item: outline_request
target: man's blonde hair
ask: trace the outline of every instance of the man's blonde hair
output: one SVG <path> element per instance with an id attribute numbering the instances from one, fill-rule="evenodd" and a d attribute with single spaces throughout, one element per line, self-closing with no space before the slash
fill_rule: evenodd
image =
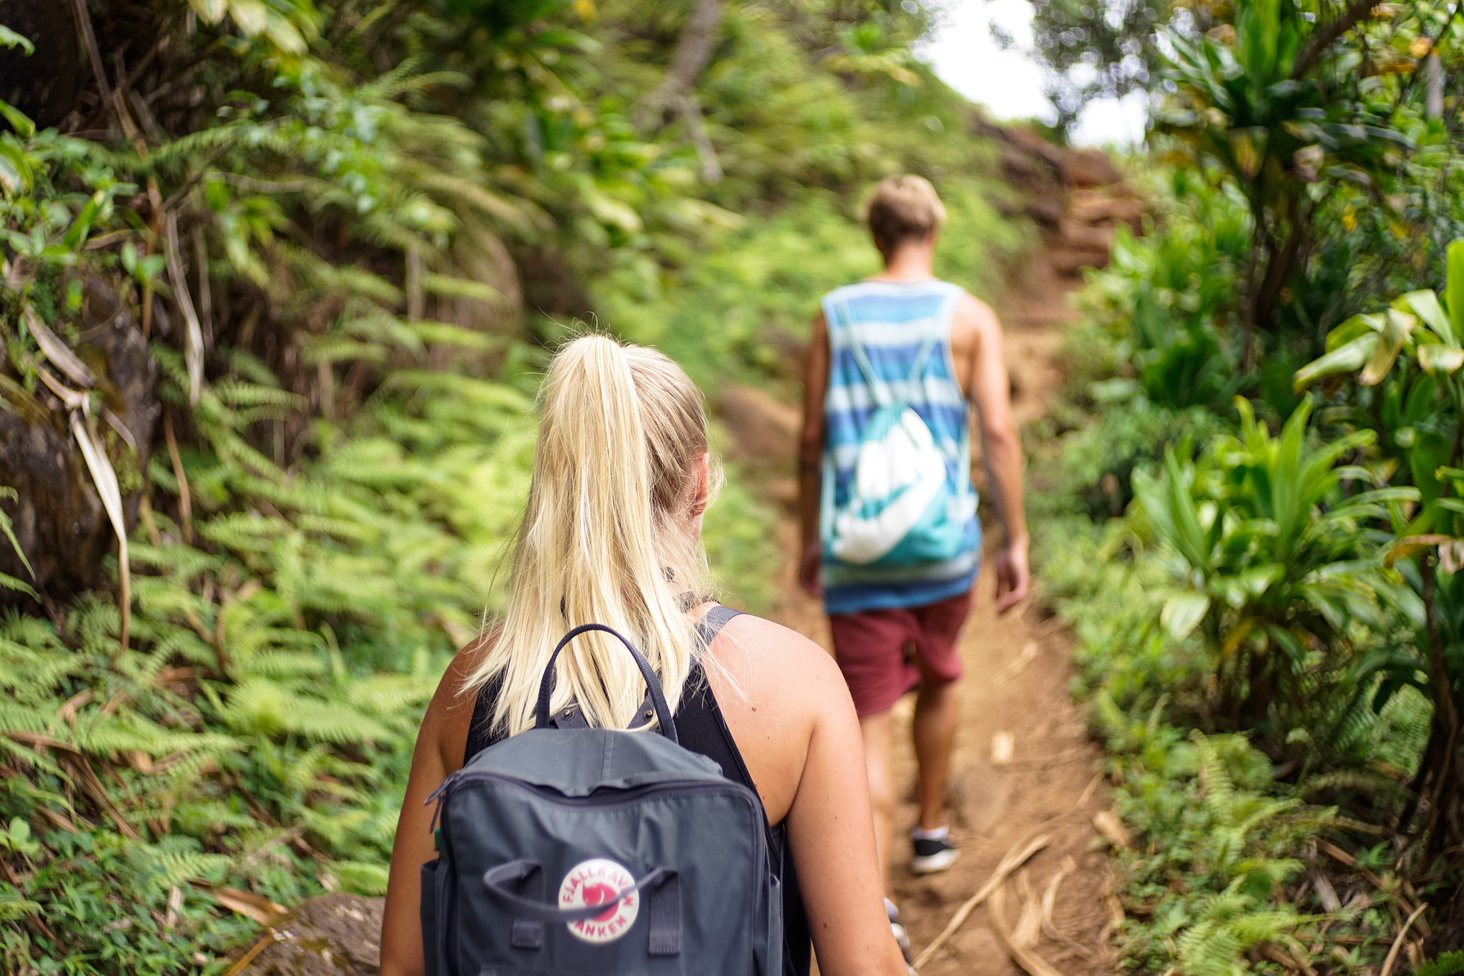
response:
<path id="1" fill-rule="evenodd" d="M 928 238 L 942 227 L 946 219 L 946 211 L 931 183 L 923 177 L 908 174 L 887 178 L 876 185 L 865 207 L 865 219 L 878 249 L 887 256 L 908 241 Z"/>

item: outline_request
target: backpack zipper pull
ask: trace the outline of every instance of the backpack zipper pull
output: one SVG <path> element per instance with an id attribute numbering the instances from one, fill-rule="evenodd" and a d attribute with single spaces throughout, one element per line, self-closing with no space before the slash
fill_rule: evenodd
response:
<path id="1" fill-rule="evenodd" d="M 436 833 L 441 814 L 446 793 L 449 788 L 456 780 L 459 774 L 455 772 L 447 777 L 444 781 L 425 798 L 423 805 L 436 802 L 436 806 L 433 812 L 429 826 L 429 830 Z"/>

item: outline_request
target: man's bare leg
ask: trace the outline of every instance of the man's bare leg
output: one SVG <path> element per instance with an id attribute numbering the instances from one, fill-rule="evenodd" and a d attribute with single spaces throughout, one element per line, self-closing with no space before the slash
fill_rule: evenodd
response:
<path id="1" fill-rule="evenodd" d="M 924 830 L 935 830 L 946 825 L 946 794 L 959 717 L 959 699 L 955 682 L 942 682 L 931 680 L 928 675 L 922 682 L 917 695 L 912 730 L 918 770 L 919 827 Z M 866 736 L 866 751 L 870 747 Z"/>
<path id="2" fill-rule="evenodd" d="M 890 865 L 890 843 L 894 826 L 895 796 L 892 766 L 892 713 L 888 711 L 861 717 L 860 721 L 874 820 L 877 861 L 880 867 L 885 892 L 889 893 Z"/>

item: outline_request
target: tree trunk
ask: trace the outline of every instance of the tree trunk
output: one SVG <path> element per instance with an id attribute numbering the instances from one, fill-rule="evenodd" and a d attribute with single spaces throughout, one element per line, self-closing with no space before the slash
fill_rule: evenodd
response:
<path id="1" fill-rule="evenodd" d="M 697 78 L 710 60 L 713 45 L 722 15 L 721 0 L 697 0 L 692 13 L 678 40 L 671 64 L 663 80 L 641 105 L 637 113 L 637 128 L 643 131 L 659 128 L 667 110 L 681 111 L 685 99 L 690 97 Z"/>
<path id="2" fill-rule="evenodd" d="M 1427 841 L 1425 849 L 1430 856 L 1437 856 L 1458 845 L 1464 832 L 1464 786 L 1460 774 L 1460 720 L 1436 615 L 1436 565 L 1433 557 L 1425 556 L 1421 566 L 1431 689 L 1433 693 L 1433 712 L 1429 747 L 1425 754 L 1426 798 L 1428 806 L 1426 823 Z"/>
<path id="3" fill-rule="evenodd" d="M 56 0 L 7 0 L 0 8 L 0 22 L 33 42 L 36 50 L 28 57 L 19 49 L 0 50 L 0 99 L 11 104 L 30 117 L 42 128 L 57 124 L 75 107 L 86 72 L 78 39 L 78 31 L 70 4 Z"/>
<path id="4" fill-rule="evenodd" d="M 1247 300 L 1245 367 L 1249 370 L 1257 365 L 1256 349 L 1249 329 L 1264 334 L 1274 331 L 1278 309 L 1282 293 L 1294 274 L 1308 238 L 1309 213 L 1303 213 L 1297 194 L 1288 199 L 1286 216 L 1287 230 L 1285 239 L 1277 246 L 1274 239 L 1267 234 L 1268 244 L 1264 261 L 1264 271 L 1259 282 L 1253 282 Z"/>
<path id="5" fill-rule="evenodd" d="M 1313 32 L 1293 67 L 1291 78 L 1298 79 L 1304 77 L 1321 58 L 1329 46 L 1368 15 L 1378 4 L 1378 0 L 1352 0 L 1337 18 L 1324 24 Z"/>

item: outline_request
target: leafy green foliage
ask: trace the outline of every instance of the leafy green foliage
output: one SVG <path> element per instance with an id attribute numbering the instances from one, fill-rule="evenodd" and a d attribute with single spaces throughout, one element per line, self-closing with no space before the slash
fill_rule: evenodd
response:
<path id="1" fill-rule="evenodd" d="M 1416 970 L 1416 976 L 1456 976 L 1464 972 L 1464 950 L 1457 950 L 1443 953 L 1438 957 L 1427 962 Z"/>
<path id="2" fill-rule="evenodd" d="M 1036 55 L 1049 71 L 1047 94 L 1057 111 L 1057 129 L 1064 132 L 1076 122 L 1087 103 L 1099 98 L 1119 98 L 1150 86 L 1163 59 L 1157 39 L 1161 27 L 1168 24 L 1178 5 L 1169 0 L 1120 0 L 1097 4 L 1080 0 L 1047 0 L 1033 4 L 1033 30 Z M 1210 3 L 1184 4 L 1195 17 L 1208 20 Z"/>
<path id="3" fill-rule="evenodd" d="M 1191 171 L 1176 169 L 1155 195 L 1161 206 L 1148 233 L 1136 238 L 1124 224 L 1117 232 L 1110 265 L 1095 277 L 1083 296 L 1084 308 L 1113 344 L 1113 355 L 1133 373 L 1132 379 L 1106 382 L 1096 393 L 1108 401 L 1122 400 L 1138 391 L 1153 403 L 1169 407 L 1220 406 L 1237 390 L 1237 355 L 1221 326 L 1238 312 L 1233 282 L 1244 266 L 1250 222 L 1243 203 L 1231 190 L 1213 188 Z"/>
<path id="4" fill-rule="evenodd" d="M 13 107 L 0 104 L 0 223 L 6 261 L 0 295 L 0 407 L 47 424 L 102 415 L 112 391 L 66 357 L 89 352 L 81 318 L 84 280 L 100 279 L 133 314 L 160 375 L 161 426 L 147 452 L 102 427 L 101 452 L 140 511 L 130 540 L 131 598 L 53 599 L 25 579 L 0 578 L 0 586 L 45 599 L 49 616 L 9 613 L 0 623 L 0 970 L 20 972 L 221 972 L 253 928 L 229 890 L 288 906 L 323 889 L 380 893 L 417 720 L 451 653 L 472 640 L 501 597 L 502 558 L 528 487 L 536 376 L 560 327 L 524 314 L 607 312 L 601 327 L 666 345 L 716 395 L 720 378 L 782 376 L 818 292 L 864 270 L 871 253 L 851 215 L 862 183 L 898 169 L 919 169 L 943 182 L 953 217 L 945 268 L 973 286 L 991 286 L 1022 234 L 995 217 L 989 153 L 966 136 L 968 107 L 910 55 L 925 12 L 885 3 L 750 4 L 734 10 L 698 87 L 705 132 L 679 120 L 652 133 L 637 127 L 636 98 L 655 83 L 679 22 L 657 5 L 550 1 L 316 5 L 308 0 L 192 0 L 134 5 L 121 25 L 108 5 L 90 8 L 104 50 L 131 58 L 133 30 L 168 39 L 150 57 L 108 70 L 120 96 L 79 134 L 37 129 Z M 774 598 L 773 510 L 737 473 L 704 524 L 712 564 L 732 583 L 726 598 L 757 609 Z M 0 489 L 0 545 L 13 545 L 10 493 Z M 706 177 L 708 152 L 721 161 L 722 180 Z"/>
<path id="5" fill-rule="evenodd" d="M 1163 479 L 1135 473 L 1135 532 L 1163 544 L 1160 557 L 1170 565 L 1174 587 L 1161 610 L 1160 622 L 1177 641 L 1197 630 L 1217 671 L 1220 712 L 1272 736 L 1305 737 L 1308 751 L 1336 740 L 1336 729 L 1316 727 L 1304 704 L 1319 698 L 1330 711 L 1339 703 L 1328 688 L 1353 685 L 1345 670 L 1357 655 L 1356 634 L 1383 632 L 1388 624 L 1382 600 L 1394 584 L 1383 570 L 1380 549 L 1390 508 L 1417 498 L 1409 489 L 1376 489 L 1342 497 L 1342 482 L 1369 478 L 1365 470 L 1339 464 L 1339 460 L 1371 439 L 1361 432 L 1310 450 L 1304 441 L 1310 405 L 1300 407 L 1277 438 L 1255 419 L 1247 402 L 1240 401 L 1240 436 L 1216 438 L 1194 464 L 1171 451 L 1165 456 Z M 1346 718 L 1345 707 L 1332 718 Z"/>
<path id="6" fill-rule="evenodd" d="M 190 452 L 181 470 L 195 487 L 191 546 L 180 526 L 155 513 L 152 537 L 136 541 L 137 642 L 117 657 L 115 607 L 83 603 L 57 631 L 31 618 L 11 617 L 0 629 L 0 679 L 14 704 L 4 709 L 7 773 L 0 810 L 35 827 L 49 857 L 30 855 L 17 866 L 38 919 L 8 933 L 3 948 L 11 960 L 48 959 L 70 966 L 111 958 L 134 970 L 171 969 L 169 927 L 189 930 L 203 955 L 222 954 L 242 932 L 209 894 L 218 887 L 237 887 L 289 904 L 320 880 L 376 893 L 394 829 L 397 795 L 419 715 L 450 652 L 473 635 L 489 579 L 526 487 L 532 432 L 521 422 L 528 403 L 497 384 L 460 377 L 458 398 L 427 397 L 406 375 L 352 424 L 323 438 L 338 445 L 286 477 L 252 471 L 213 452 Z M 240 415 L 209 386 L 199 407 L 207 443 L 234 444 Z M 133 906 L 128 940 L 114 944 L 106 927 L 119 903 Z M 71 860 L 63 852 L 80 840 L 96 846 L 94 859 Z M 159 494 L 179 491 L 166 464 L 157 464 Z M 89 771 L 110 768 L 114 786 Z M 273 513 L 239 511 L 241 502 Z"/>
<path id="7" fill-rule="evenodd" d="M 1295 374 L 1298 387 L 1341 374 L 1358 372 L 1357 387 L 1337 415 L 1340 422 L 1378 444 L 1374 465 L 1399 483 L 1411 483 L 1423 506 L 1394 514 L 1395 537 L 1388 557 L 1399 564 L 1408 588 L 1395 600 L 1411 626 L 1409 647 L 1378 655 L 1373 662 L 1386 677 L 1377 697 L 1380 704 L 1401 688 L 1412 685 L 1429 695 L 1433 706 L 1432 726 L 1416 781 L 1428 809 L 1424 826 L 1435 854 L 1464 834 L 1464 806 L 1458 798 L 1464 774 L 1459 756 L 1464 738 L 1464 632 L 1458 606 L 1464 595 L 1464 577 L 1457 556 L 1464 533 L 1464 470 L 1459 469 L 1464 442 L 1464 238 L 1450 244 L 1442 298 L 1432 290 L 1414 290 L 1397 297 L 1385 312 L 1360 314 L 1340 324 L 1327 338 L 1328 352 Z"/>
<path id="8" fill-rule="evenodd" d="M 1452 240 L 1459 228 L 1457 99 L 1434 82 L 1458 60 L 1459 22 L 1446 7 L 1277 0 L 1252 4 L 1183 6 L 1168 13 L 1168 90 L 1153 157 L 1177 168 L 1167 185 L 1149 181 L 1158 212 L 1144 240 L 1119 239 L 1112 268 L 1091 278 L 1088 333 L 1118 340 L 1107 357 L 1092 354 L 1060 447 L 1046 510 L 1059 520 L 1038 534 L 1049 591 L 1079 638 L 1080 679 L 1119 771 L 1118 807 L 1148 849 L 1122 856 L 1121 891 L 1133 917 L 1122 935 L 1126 964 L 1137 972 L 1374 971 L 1390 947 L 1378 901 L 1358 901 L 1359 882 L 1316 856 L 1372 872 L 1366 895 L 1398 893 L 1405 877 L 1438 909 L 1438 940 L 1460 930 L 1451 894 L 1459 882 L 1459 727 L 1460 479 L 1461 331 L 1455 319 Z M 1217 767 L 1202 742 L 1252 757 Z M 1109 463 L 1101 448 L 1110 441 L 1138 463 Z M 1233 873 L 1247 859 L 1261 867 L 1249 881 Z M 1239 423 L 1220 401 L 1241 393 Z M 1196 411 L 1226 432 L 1194 423 Z"/>
<path id="9" fill-rule="evenodd" d="M 1327 954 L 1332 973 L 1360 973 L 1376 966 L 1388 949 L 1391 936 L 1384 905 L 1357 899 L 1332 912 L 1319 902 L 1314 879 L 1320 875 L 1339 893 L 1373 888 L 1359 877 L 1333 871 L 1315 855 L 1318 843 L 1347 844 L 1352 835 L 1345 816 L 1308 798 L 1308 789 L 1283 780 L 1272 760 L 1240 734 L 1208 734 L 1189 728 L 1204 716 L 1212 697 L 1209 656 L 1194 635 L 1178 641 L 1157 621 L 1164 603 L 1163 562 L 1150 556 L 1122 559 L 1121 534 L 1099 530 L 1083 516 L 1036 523 L 1042 575 L 1064 621 L 1075 629 L 1081 688 L 1092 696 L 1092 724 L 1107 746 L 1113 806 L 1134 834 L 1133 846 L 1117 851 L 1118 891 L 1129 917 L 1117 935 L 1126 971 L 1159 974 L 1169 971 L 1237 974 L 1270 972 L 1261 950 L 1311 959 L 1342 936 L 1353 946 L 1347 957 Z M 1355 801 L 1356 794 L 1334 781 L 1331 794 Z M 1374 853 L 1358 860 L 1377 867 Z"/>
<path id="10" fill-rule="evenodd" d="M 1416 136 L 1435 141 L 1439 124 L 1427 121 L 1412 75 L 1433 48 L 1431 32 L 1451 28 L 1428 3 L 1392 10 L 1375 25 L 1363 6 L 1285 0 L 1262 0 L 1235 6 L 1229 21 L 1198 35 L 1170 30 L 1166 75 L 1177 91 L 1161 115 L 1160 128 L 1182 140 L 1198 164 L 1215 167 L 1244 196 L 1250 211 L 1252 236 L 1244 284 L 1243 361 L 1249 369 L 1260 363 L 1256 335 L 1282 332 L 1282 306 L 1294 300 L 1298 276 L 1308 275 L 1309 255 L 1318 241 L 1341 236 L 1327 219 L 1343 208 L 1345 234 L 1356 227 L 1355 209 L 1365 208 L 1388 216 L 1396 227 L 1423 214 L 1409 211 L 1410 194 L 1452 185 L 1461 173 L 1450 162 L 1425 155 L 1415 165 Z M 1421 179 L 1415 167 L 1436 167 L 1437 179 Z M 1326 306 L 1329 297 L 1318 294 L 1312 307 Z"/>

